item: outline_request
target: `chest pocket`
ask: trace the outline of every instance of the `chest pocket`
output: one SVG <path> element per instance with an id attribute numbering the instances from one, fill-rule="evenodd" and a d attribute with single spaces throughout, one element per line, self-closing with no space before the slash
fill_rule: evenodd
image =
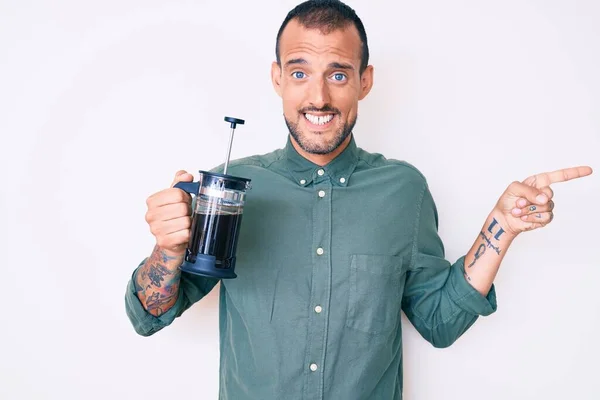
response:
<path id="1" fill-rule="evenodd" d="M 350 259 L 349 290 L 346 326 L 353 329 L 372 335 L 386 335 L 396 330 L 401 318 L 401 302 L 405 279 L 405 257 L 398 256 L 353 254 Z"/>

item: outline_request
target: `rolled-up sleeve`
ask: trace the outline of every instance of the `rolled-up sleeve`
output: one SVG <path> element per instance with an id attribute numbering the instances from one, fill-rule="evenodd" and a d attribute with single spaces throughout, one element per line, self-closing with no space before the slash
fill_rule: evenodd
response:
<path id="1" fill-rule="evenodd" d="M 163 314 L 157 317 L 151 314 L 144 308 L 139 299 L 136 292 L 135 278 L 138 270 L 144 264 L 144 260 L 133 273 L 127 285 L 125 296 L 125 306 L 127 315 L 135 331 L 142 336 L 149 336 L 159 331 L 173 322 L 176 318 L 180 316 L 190 307 L 209 293 L 219 280 L 198 276 L 193 276 L 182 272 L 177 300 L 173 307 Z"/>
<path id="2" fill-rule="evenodd" d="M 435 204 L 426 182 L 422 190 L 421 197 L 417 211 L 411 261 L 407 272 L 402 303 L 402 308 L 408 318 L 420 334 L 435 347 L 448 347 L 473 325 L 479 316 L 488 316 L 497 310 L 496 293 L 493 285 L 486 296 L 481 295 L 464 277 L 464 255 L 453 263 L 445 259 L 444 247 L 438 232 L 438 216 Z"/>

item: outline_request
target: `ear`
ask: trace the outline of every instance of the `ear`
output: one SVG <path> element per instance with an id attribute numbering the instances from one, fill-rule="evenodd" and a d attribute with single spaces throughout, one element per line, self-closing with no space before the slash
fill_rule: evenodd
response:
<path id="1" fill-rule="evenodd" d="M 361 75 L 361 86 L 360 91 L 359 100 L 363 100 L 369 93 L 373 85 L 373 81 L 374 69 L 372 65 L 368 65 Z"/>
<path id="2" fill-rule="evenodd" d="M 272 64 L 271 71 L 271 78 L 273 86 L 278 95 L 281 97 L 281 69 L 277 62 L 275 60 Z"/>

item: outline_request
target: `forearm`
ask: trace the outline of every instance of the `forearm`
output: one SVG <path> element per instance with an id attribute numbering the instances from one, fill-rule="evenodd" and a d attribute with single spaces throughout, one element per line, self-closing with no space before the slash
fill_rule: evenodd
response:
<path id="1" fill-rule="evenodd" d="M 176 303 L 179 291 L 181 272 L 179 268 L 183 260 L 183 255 L 179 256 L 174 256 L 168 254 L 156 245 L 151 255 L 144 264 L 138 271 L 135 278 L 136 293 L 143 307 L 151 314 L 155 316 L 160 316 L 169 310 Z"/>
<path id="2" fill-rule="evenodd" d="M 466 255 L 464 265 L 466 279 L 474 288 L 484 296 L 487 295 L 492 285 L 505 254 L 515 237 L 506 231 L 503 217 L 498 211 L 494 210 L 488 217 L 472 247 Z"/>

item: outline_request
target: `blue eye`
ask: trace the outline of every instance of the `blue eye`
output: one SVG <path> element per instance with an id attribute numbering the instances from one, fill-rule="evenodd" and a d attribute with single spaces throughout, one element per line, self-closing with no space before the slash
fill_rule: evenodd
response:
<path id="1" fill-rule="evenodd" d="M 339 81 L 343 81 L 346 77 L 345 75 L 340 73 L 336 73 L 335 75 L 334 73 L 334 80 Z"/>
<path id="2" fill-rule="evenodd" d="M 298 79 L 302 79 L 305 75 L 304 73 L 300 71 L 295 71 L 297 72 L 292 73 L 292 76 Z"/>

